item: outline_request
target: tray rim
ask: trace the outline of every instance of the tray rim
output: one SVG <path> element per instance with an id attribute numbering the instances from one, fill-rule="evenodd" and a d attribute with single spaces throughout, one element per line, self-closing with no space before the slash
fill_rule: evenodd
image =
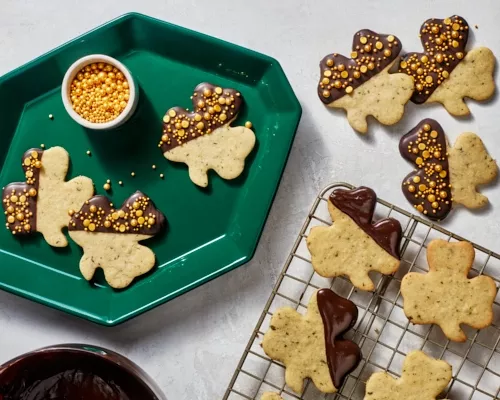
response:
<path id="1" fill-rule="evenodd" d="M 265 70 L 276 69 L 292 106 L 281 113 L 290 117 L 290 124 L 294 128 L 285 147 L 286 153 L 281 166 L 273 181 L 273 193 L 266 207 L 265 215 L 257 229 L 253 240 L 246 243 L 247 249 L 242 249 L 237 240 L 226 234 L 222 240 L 230 242 L 241 255 L 239 259 L 230 262 L 200 279 L 186 285 L 141 307 L 137 307 L 132 311 L 115 318 L 109 317 L 99 317 L 95 315 L 79 311 L 71 307 L 32 292 L 8 285 L 0 282 L 0 289 L 26 299 L 106 327 L 110 327 L 119 325 L 208 282 L 250 261 L 254 256 L 278 190 L 286 166 L 302 115 L 302 107 L 281 65 L 275 58 L 220 38 L 137 12 L 128 12 L 101 24 L 71 39 L 14 69 L 0 76 L 0 84 L 23 73 L 28 69 L 38 65 L 50 58 L 59 54 L 67 47 L 75 44 L 88 35 L 113 25 L 122 23 L 131 19 L 136 19 L 159 24 L 178 31 L 182 34 L 197 38 L 215 40 L 219 45 L 228 46 L 235 50 L 245 53 L 249 56 L 263 60 L 269 65 Z M 27 103 L 25 103 L 21 116 Z"/>

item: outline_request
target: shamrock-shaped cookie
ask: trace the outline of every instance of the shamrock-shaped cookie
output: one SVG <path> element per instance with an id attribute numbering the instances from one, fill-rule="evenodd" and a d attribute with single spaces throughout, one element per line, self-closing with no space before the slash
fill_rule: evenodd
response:
<path id="1" fill-rule="evenodd" d="M 235 120 L 243 102 L 242 94 L 233 89 L 228 89 L 214 86 L 208 83 L 201 83 L 195 89 L 192 99 L 194 108 L 194 112 L 189 112 L 179 107 L 175 107 L 168 110 L 163 119 L 163 132 L 159 146 L 167 159 L 176 162 L 182 162 L 188 165 L 190 178 L 197 185 L 205 188 L 208 184 L 208 177 L 207 172 L 212 169 L 224 179 L 235 179 L 243 172 L 246 157 L 250 154 L 255 144 L 255 135 L 252 130 L 243 126 L 231 127 L 231 122 Z"/>
<path id="2" fill-rule="evenodd" d="M 465 51 L 469 33 L 469 26 L 463 17 L 455 15 L 445 19 L 430 19 L 424 22 L 420 30 L 420 36 L 424 49 L 424 53 L 410 53 L 402 56 L 390 71 L 393 72 L 406 73 L 415 80 L 415 91 L 411 99 L 416 104 L 439 102 L 443 104 L 450 114 L 458 116 L 468 115 L 470 111 L 464 101 L 466 97 L 480 101 L 488 99 L 493 95 L 495 88 L 493 76 L 495 64 L 495 58 L 491 50 L 485 47 L 476 48 L 467 53 Z"/>
<path id="3" fill-rule="evenodd" d="M 412 351 L 406 357 L 404 361 L 402 375 L 398 380 L 394 378 L 386 372 L 378 372 L 373 374 L 369 379 L 366 385 L 366 392 L 364 400 L 436 400 L 437 396 L 446 388 L 452 377 L 452 368 L 447 362 L 431 358 L 421 351 Z"/>
<path id="4" fill-rule="evenodd" d="M 416 170 L 406 176 L 403 181 L 402 186 L 403 193 L 407 199 L 417 210 L 433 220 L 442 220 L 448 215 L 454 205 L 461 204 L 468 208 L 479 208 L 485 206 L 488 202 L 488 198 L 477 191 L 477 186 L 491 182 L 496 178 L 498 171 L 496 161 L 491 158 L 480 138 L 474 133 L 463 133 L 457 139 L 453 147 L 449 146 L 443 130 L 439 123 L 432 119 L 425 119 L 408 133 L 401 138 L 399 146 L 401 155 L 407 160 L 415 164 Z"/>
<path id="5" fill-rule="evenodd" d="M 459 325 L 463 323 L 477 329 L 485 328 L 491 324 L 493 316 L 493 304 L 496 294 L 496 287 L 492 278 L 485 276 L 479 276 L 468 280 L 468 274 L 474 261 L 475 253 L 473 246 L 467 242 L 450 243 L 443 240 L 434 240 L 429 243 L 427 250 L 427 258 L 429 266 L 428 274 L 409 273 L 402 279 L 401 291 L 404 301 L 404 311 L 409 320 L 415 324 L 436 324 L 440 326 L 446 336 L 451 340 L 463 343 L 467 338 Z"/>
<path id="6" fill-rule="evenodd" d="M 400 266 L 400 255 L 399 250 L 402 234 L 401 225 L 396 219 L 388 218 L 372 223 L 373 216 L 377 198 L 375 192 L 366 186 L 351 190 L 339 189 L 333 191 L 329 198 L 328 207 L 333 223 L 330 227 L 313 227 L 307 239 L 307 245 L 312 257 L 312 264 L 315 271 L 320 275 L 325 277 L 348 276 L 354 286 L 363 290 L 374 290 L 374 284 L 368 274 L 372 271 L 377 271 L 386 275 L 393 274 Z"/>
<path id="7" fill-rule="evenodd" d="M 69 224 L 69 235 L 77 244 L 83 248 L 84 253 L 80 263 L 80 270 L 85 279 L 91 280 L 98 266 L 103 269 L 106 280 L 111 287 L 118 289 L 126 287 L 131 283 L 134 278 L 148 272 L 155 265 L 155 254 L 148 248 L 138 243 L 156 235 L 164 228 L 166 221 L 165 217 L 155 206 L 151 199 L 139 191 L 138 191 L 125 201 L 121 208 L 116 209 L 106 196 L 94 196 L 86 202 L 79 211 L 70 210 L 71 220 Z"/>
<path id="8" fill-rule="evenodd" d="M 351 58 L 335 53 L 326 56 L 320 63 L 321 76 L 318 86 L 318 94 L 321 101 L 330 107 L 346 109 L 349 124 L 357 131 L 364 134 L 368 131 L 367 117 L 371 115 L 384 125 L 392 125 L 396 123 L 403 117 L 404 107 L 412 95 L 414 86 L 413 80 L 404 74 L 389 74 L 389 70 L 397 58 L 402 48 L 401 43 L 398 38 L 393 35 L 383 35 L 367 29 L 356 32 L 353 39 Z"/>
<path id="9" fill-rule="evenodd" d="M 6 227 L 15 235 L 26 235 L 35 232 L 40 232 L 49 245 L 56 247 L 65 247 L 68 243 L 62 229 L 68 225 L 67 212 L 71 209 L 77 208 L 94 193 L 93 182 L 87 177 L 79 176 L 69 181 L 65 181 L 69 166 L 69 155 L 62 147 L 53 147 L 47 150 L 31 149 L 25 152 L 22 159 L 22 166 L 24 170 L 26 181 L 8 184 L 3 190 L 2 197 L 2 204 L 5 211 L 6 221 Z"/>
<path id="10" fill-rule="evenodd" d="M 303 389 L 304 379 L 311 378 L 316 387 L 324 393 L 334 393 L 340 388 L 346 375 L 355 369 L 361 359 L 361 351 L 357 344 L 349 340 L 342 338 L 343 333 L 350 329 L 356 322 L 358 314 L 357 308 L 353 302 L 337 295 L 329 289 L 320 289 L 311 296 L 306 315 L 302 315 L 292 308 L 288 307 L 281 308 L 276 311 L 271 319 L 270 328 L 264 336 L 262 346 L 266 354 L 273 359 L 283 362 L 286 367 L 285 380 L 287 385 L 297 393 L 301 393 Z"/>

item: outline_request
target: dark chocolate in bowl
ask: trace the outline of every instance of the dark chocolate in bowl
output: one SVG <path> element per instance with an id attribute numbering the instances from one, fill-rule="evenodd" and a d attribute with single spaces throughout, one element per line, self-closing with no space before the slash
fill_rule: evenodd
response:
<path id="1" fill-rule="evenodd" d="M 108 350 L 96 346 L 78 345 L 63 345 L 45 348 L 28 353 L 10 361 L 0 367 L 0 400 L 135 400 L 166 400 L 154 383 L 138 366 L 123 356 Z"/>

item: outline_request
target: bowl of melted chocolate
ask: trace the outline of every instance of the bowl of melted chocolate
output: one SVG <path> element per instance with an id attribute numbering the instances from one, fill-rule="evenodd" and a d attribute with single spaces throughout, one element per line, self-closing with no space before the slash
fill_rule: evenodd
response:
<path id="1" fill-rule="evenodd" d="M 37 350 L 18 357 L 0 366 L 0 400 L 167 400 L 148 375 L 138 366 L 123 356 L 109 350 L 93 346 L 76 344 L 54 346 Z"/>

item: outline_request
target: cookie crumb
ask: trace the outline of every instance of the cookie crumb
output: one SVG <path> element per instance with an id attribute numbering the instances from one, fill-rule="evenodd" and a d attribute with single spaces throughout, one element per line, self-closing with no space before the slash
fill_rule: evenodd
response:
<path id="1" fill-rule="evenodd" d="M 50 120 L 53 120 L 54 118 L 53 114 L 49 114 L 49 116 L 48 116 Z"/>
<path id="2" fill-rule="evenodd" d="M 251 121 L 246 121 L 245 123 L 245 127 L 249 129 L 250 129 L 254 126 L 253 125 Z"/>
<path id="3" fill-rule="evenodd" d="M 475 28 L 475 29 L 479 29 L 478 25 L 476 23 Z"/>

